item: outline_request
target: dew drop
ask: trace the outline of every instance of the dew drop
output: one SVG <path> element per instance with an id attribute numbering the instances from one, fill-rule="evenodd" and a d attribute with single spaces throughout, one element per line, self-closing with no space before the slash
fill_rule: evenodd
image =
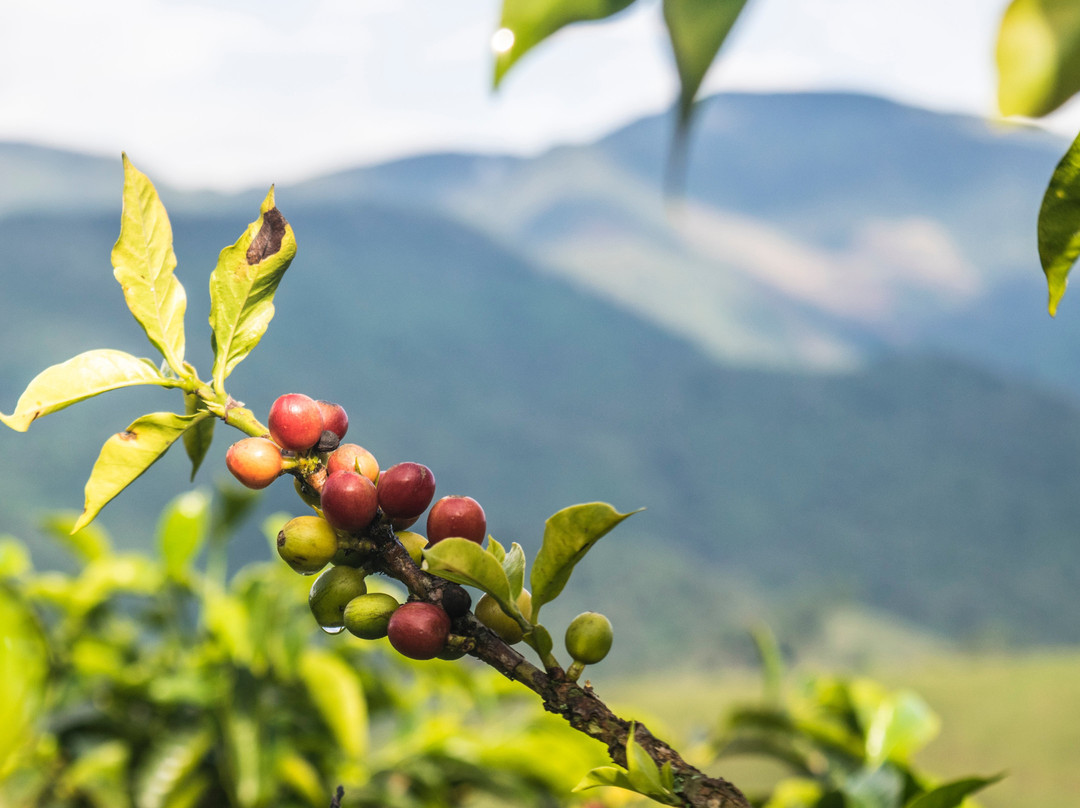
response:
<path id="1" fill-rule="evenodd" d="M 336 627 L 330 627 L 320 626 L 323 632 L 329 635 L 335 635 L 340 634 L 345 629 L 344 625 Z"/>

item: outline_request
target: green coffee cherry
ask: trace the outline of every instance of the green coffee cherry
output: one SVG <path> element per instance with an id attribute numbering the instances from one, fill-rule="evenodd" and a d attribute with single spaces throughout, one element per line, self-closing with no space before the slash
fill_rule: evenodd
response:
<path id="1" fill-rule="evenodd" d="M 604 615 L 594 612 L 586 612 L 577 616 L 568 626 L 565 637 L 566 649 L 575 662 L 585 665 L 598 663 L 607 655 L 611 648 L 613 640 L 613 631 L 611 623 Z"/>
<path id="2" fill-rule="evenodd" d="M 505 613 L 496 600 L 486 593 L 477 604 L 474 613 L 478 621 L 491 630 L 505 642 L 512 645 L 521 641 L 523 637 L 523 630 L 517 621 Z M 528 590 L 523 589 L 516 602 L 520 611 L 527 617 L 531 612 L 531 595 Z"/>
<path id="3" fill-rule="evenodd" d="M 313 574 L 319 572 L 334 556 L 338 548 L 338 541 L 335 529 L 325 520 L 313 514 L 290 519 L 278 534 L 277 547 L 279 554 L 285 562 L 296 571 L 305 574 Z"/>
<path id="4" fill-rule="evenodd" d="M 366 593 L 365 575 L 363 571 L 347 566 L 335 566 L 324 571 L 314 582 L 309 593 L 309 607 L 318 624 L 325 628 L 341 628 L 344 624 L 344 614 L 346 605 L 355 598 Z"/>
<path id="5" fill-rule="evenodd" d="M 423 536 L 414 532 L 408 531 L 397 531 L 396 535 L 399 541 L 407 551 L 415 564 L 420 565 L 422 561 L 422 550 L 428 544 L 427 539 Z"/>
<path id="6" fill-rule="evenodd" d="M 372 640 L 387 636 L 387 628 L 390 618 L 400 605 L 394 597 L 385 593 L 369 593 L 359 595 L 348 602 L 345 608 L 343 617 L 345 628 L 357 637 Z"/>

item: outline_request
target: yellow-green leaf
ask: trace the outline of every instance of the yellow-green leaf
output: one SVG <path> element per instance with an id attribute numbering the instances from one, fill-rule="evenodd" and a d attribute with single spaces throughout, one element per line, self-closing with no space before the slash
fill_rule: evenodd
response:
<path id="1" fill-rule="evenodd" d="M 144 755 L 136 777 L 135 792 L 135 808 L 165 808 L 174 794 L 184 790 L 185 785 L 213 745 L 213 734 L 204 727 L 175 731 L 157 740 L 152 749 Z"/>
<path id="2" fill-rule="evenodd" d="M 158 524 L 157 537 L 165 563 L 166 573 L 174 579 L 183 579 L 191 562 L 203 545 L 209 524 L 211 498 L 207 491 L 193 490 L 182 494 L 172 500 L 166 507 Z"/>
<path id="3" fill-rule="evenodd" d="M 1080 136 L 1078 136 L 1055 169 L 1043 198 L 1037 222 L 1038 246 L 1041 265 L 1047 280 L 1049 297 L 1048 310 L 1052 316 L 1056 315 L 1057 307 L 1066 290 L 1068 276 L 1080 253 Z"/>
<path id="4" fill-rule="evenodd" d="M 578 792 L 597 787 L 615 787 L 633 791 L 637 791 L 630 781 L 626 771 L 619 766 L 605 766 L 591 769 L 584 777 L 571 791 Z"/>
<path id="5" fill-rule="evenodd" d="M 98 525 L 87 525 L 76 531 L 74 527 L 78 521 L 81 514 L 75 510 L 56 512 L 48 515 L 43 521 L 42 525 L 48 532 L 85 563 L 110 555 L 113 549 L 111 538 L 106 530 Z"/>
<path id="6" fill-rule="evenodd" d="M 114 435 L 106 441 L 94 466 L 85 488 L 85 502 L 83 511 L 73 528 L 73 533 L 93 520 L 103 507 L 158 460 L 185 431 L 210 415 L 207 411 L 189 416 L 163 412 L 141 416 L 125 430 Z"/>
<path id="7" fill-rule="evenodd" d="M 442 540 L 424 550 L 425 568 L 431 573 L 460 584 L 471 586 L 491 595 L 509 616 L 520 618 L 520 611 L 510 594 L 510 585 L 505 571 L 494 555 L 468 539 L 455 537 Z"/>
<path id="8" fill-rule="evenodd" d="M 664 0 L 663 11 L 680 80 L 679 117 L 681 126 L 685 126 L 690 117 L 696 95 L 716 55 L 745 5 L 746 0 Z"/>
<path id="9" fill-rule="evenodd" d="M 238 363 L 244 359 L 261 339 L 274 313 L 273 297 L 279 283 L 296 252 L 296 241 L 291 227 L 275 205 L 274 192 L 272 187 L 262 204 L 259 218 L 250 225 L 236 243 L 222 250 L 210 281 L 211 310 L 210 321 L 214 351 L 213 382 L 218 391 L 224 390 L 224 380 Z"/>
<path id="10" fill-rule="evenodd" d="M 18 765 L 20 758 L 33 748 L 34 722 L 44 699 L 48 666 L 47 647 L 40 629 L 29 607 L 6 587 L 0 586 L 0 682 L 4 683 L 0 690 L 0 782 Z"/>
<path id="11" fill-rule="evenodd" d="M 186 293 L 174 273 L 176 265 L 171 226 L 165 209 L 151 181 L 131 163 L 125 153 L 123 157 L 124 173 L 123 209 L 120 235 L 112 250 L 113 275 L 121 285 L 129 309 L 145 331 L 150 341 L 163 355 L 171 368 L 179 375 L 184 375 L 185 336 L 183 319 L 186 307 Z"/>
<path id="12" fill-rule="evenodd" d="M 563 27 L 576 22 L 601 19 L 612 15 L 628 7 L 635 0 L 504 0 L 501 17 L 499 36 L 504 40 L 495 42 L 496 55 L 494 69 L 494 83 L 496 88 L 511 66 L 530 49 Z"/>
<path id="13" fill-rule="evenodd" d="M 216 419 L 212 418 L 203 419 L 194 427 L 184 433 L 183 438 L 185 449 L 192 464 L 191 480 L 193 480 L 212 443 Z M 205 409 L 205 402 L 195 394 L 185 393 L 185 414 L 192 415 Z"/>
<path id="14" fill-rule="evenodd" d="M 300 660 L 300 674 L 306 685 L 309 696 L 332 733 L 342 755 L 352 761 L 360 761 L 367 752 L 368 738 L 368 720 L 363 687 L 359 676 L 342 658 L 323 650 L 308 647 Z"/>
<path id="15" fill-rule="evenodd" d="M 167 387 L 177 386 L 178 382 L 165 377 L 150 360 L 138 358 L 119 350 L 99 349 L 85 352 L 43 371 L 34 378 L 20 397 L 11 416 L 0 413 L 0 422 L 17 431 L 25 432 L 34 420 L 96 395 L 112 390 L 135 385 L 154 384 Z"/>
<path id="16" fill-rule="evenodd" d="M 957 780 L 939 786 L 908 802 L 905 808 L 956 808 L 962 804 L 968 796 L 1001 780 L 1005 774 L 999 774 L 991 777 L 974 777 Z"/>
<path id="17" fill-rule="evenodd" d="M 519 543 L 513 541 L 510 551 L 504 555 L 501 564 L 507 576 L 510 586 L 510 597 L 516 600 L 523 590 L 525 565 L 526 561 L 523 549 Z"/>
<path id="18" fill-rule="evenodd" d="M 998 38 L 996 53 L 998 72 L 998 104 L 1003 115 L 1043 116 L 1059 107 L 1080 89 L 1080 5 L 1072 0 L 1013 0 L 1003 15 Z"/>
<path id="19" fill-rule="evenodd" d="M 560 594 L 576 565 L 596 542 L 622 521 L 637 511 L 624 514 L 617 512 L 610 504 L 596 502 L 572 506 L 559 511 L 546 521 L 542 546 L 535 559 L 530 578 L 532 597 L 532 620 L 536 623 L 541 605 L 551 601 Z"/>

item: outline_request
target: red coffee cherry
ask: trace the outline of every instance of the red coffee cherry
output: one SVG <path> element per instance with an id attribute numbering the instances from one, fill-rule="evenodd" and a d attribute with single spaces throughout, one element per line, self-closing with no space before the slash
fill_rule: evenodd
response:
<path id="1" fill-rule="evenodd" d="M 481 544 L 486 536 L 486 517 L 482 508 L 476 500 L 466 496 L 447 496 L 437 501 L 430 510 L 427 521 L 427 537 L 430 546 L 448 537 L 462 537 Z"/>
<path id="2" fill-rule="evenodd" d="M 373 454 L 358 444 L 346 443 L 338 446 L 327 459 L 327 473 L 332 474 L 338 471 L 344 471 L 359 472 L 374 483 L 379 477 L 379 465 Z"/>
<path id="3" fill-rule="evenodd" d="M 270 440 L 258 437 L 249 437 L 236 442 L 227 450 L 226 459 L 227 468 L 246 488 L 261 489 L 266 487 L 280 475 L 282 470 L 282 458 L 280 448 Z"/>
<path id="4" fill-rule="evenodd" d="M 397 463 L 382 473 L 378 480 L 377 489 L 379 505 L 388 516 L 394 519 L 407 519 L 419 516 L 429 506 L 435 491 L 435 480 L 431 471 L 424 465 L 412 462 Z"/>
<path id="5" fill-rule="evenodd" d="M 345 410 L 341 405 L 323 400 L 319 400 L 315 402 L 319 408 L 323 421 L 323 429 L 328 430 L 336 434 L 339 441 L 344 438 L 348 428 L 349 421 L 348 416 Z"/>
<path id="6" fill-rule="evenodd" d="M 318 404 L 308 396 L 294 393 L 280 396 L 272 405 L 269 412 L 268 423 L 271 438 L 284 449 L 299 452 L 307 451 L 318 442 L 324 429 L 322 415 Z"/>
<path id="7" fill-rule="evenodd" d="M 451 628 L 451 619 L 445 611 L 432 603 L 413 601 L 404 604 L 396 609 L 390 619 L 387 628 L 387 635 L 391 644 L 398 652 L 407 657 L 419 660 L 433 659 L 441 653 L 445 647 Z"/>
<path id="8" fill-rule="evenodd" d="M 376 516 L 378 504 L 375 486 L 369 479 L 353 471 L 337 471 L 327 478 L 321 491 L 321 507 L 325 518 L 333 527 L 350 532 L 361 532 L 370 525 Z"/>

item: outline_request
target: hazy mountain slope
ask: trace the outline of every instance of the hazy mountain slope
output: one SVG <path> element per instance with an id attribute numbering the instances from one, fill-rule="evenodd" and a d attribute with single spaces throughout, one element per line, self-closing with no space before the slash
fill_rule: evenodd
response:
<path id="1" fill-rule="evenodd" d="M 857 373 L 829 376 L 761 372 L 725 367 L 671 334 L 539 270 L 485 237 L 440 216 L 362 205 L 284 206 L 297 232 L 301 253 L 281 285 L 276 316 L 264 343 L 234 374 L 232 390 L 261 414 L 281 392 L 300 391 L 345 402 L 351 416 L 350 438 L 370 447 L 385 464 L 412 458 L 433 467 L 442 493 L 470 493 L 486 505 L 493 534 L 535 549 L 544 517 L 571 502 L 603 498 L 624 509 L 648 506 L 603 548 L 587 577 L 600 600 L 674 638 L 671 609 L 640 610 L 644 592 L 695 591 L 712 606 L 678 628 L 717 631 L 715 610 L 761 601 L 730 594 L 763 585 L 782 601 L 813 596 L 815 603 L 860 600 L 962 635 L 992 629 L 1026 640 L 1078 639 L 1066 609 L 1079 560 L 1080 502 L 1073 494 L 1080 446 L 1080 413 L 1073 404 L 953 363 L 918 357 L 888 361 Z M 125 313 L 106 260 L 117 227 L 105 218 L 27 216 L 0 220 L 5 281 L 0 334 L 10 345 L 37 345 L 25 335 L 45 335 L 43 356 L 15 354 L 0 367 L 7 411 L 33 371 L 90 347 L 116 347 L 147 355 L 143 335 Z M 174 403 L 165 391 L 120 391 L 87 406 L 49 417 L 25 435 L 0 432 L 0 455 L 13 459 L 0 512 L 5 528 L 21 534 L 32 519 L 28 504 L 79 506 L 82 485 L 100 443 L 138 414 Z M 232 241 L 254 213 L 247 211 L 223 217 L 174 216 L 181 277 L 189 290 L 189 356 L 199 367 L 208 367 L 206 277 L 220 247 Z M 137 482 L 133 494 L 104 511 L 126 543 L 146 543 L 148 520 L 169 494 L 187 484 L 184 457 L 177 452 Z M 221 475 L 223 449 L 234 437 L 222 431 L 201 478 Z M 298 508 L 288 484 L 273 487 L 266 507 Z M 266 557 L 263 541 L 253 535 L 237 551 L 242 557 Z M 650 556 L 663 554 L 664 582 L 652 582 Z"/>

